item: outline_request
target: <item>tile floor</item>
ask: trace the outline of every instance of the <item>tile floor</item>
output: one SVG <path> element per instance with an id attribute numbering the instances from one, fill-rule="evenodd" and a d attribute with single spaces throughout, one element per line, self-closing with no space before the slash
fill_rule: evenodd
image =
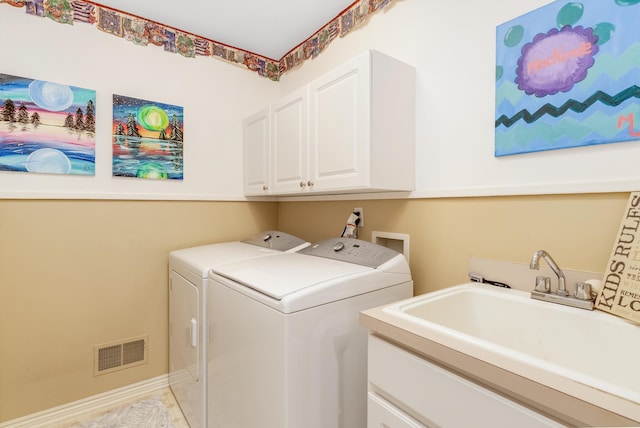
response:
<path id="1" fill-rule="evenodd" d="M 93 411 L 89 413 L 81 415 L 70 420 L 63 421 L 56 425 L 56 428 L 69 428 L 76 424 L 87 422 L 100 417 L 108 412 L 116 410 L 117 408 L 127 406 L 142 400 L 155 397 L 161 399 L 166 407 L 172 422 L 174 428 L 190 428 L 184 417 L 179 406 L 176 401 L 169 387 L 145 395 L 137 396 L 123 401 L 113 406 Z"/>

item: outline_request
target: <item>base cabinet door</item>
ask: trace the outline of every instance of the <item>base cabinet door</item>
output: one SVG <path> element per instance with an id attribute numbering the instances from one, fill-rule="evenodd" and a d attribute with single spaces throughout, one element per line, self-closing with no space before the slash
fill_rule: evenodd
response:
<path id="1" fill-rule="evenodd" d="M 367 428 L 428 428 L 427 426 L 420 423 L 385 400 L 374 393 L 369 392 L 368 397 L 367 420 Z"/>
<path id="2" fill-rule="evenodd" d="M 369 393 L 373 392 L 399 408 L 411 409 L 408 415 L 426 426 L 451 427 L 532 428 L 565 426 L 505 396 L 498 394 L 482 385 L 473 382 L 457 374 L 374 336 L 369 336 L 368 369 Z"/>

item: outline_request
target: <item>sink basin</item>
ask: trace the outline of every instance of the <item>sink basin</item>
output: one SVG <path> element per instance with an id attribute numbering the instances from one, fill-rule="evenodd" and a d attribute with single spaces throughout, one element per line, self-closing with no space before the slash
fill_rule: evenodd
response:
<path id="1" fill-rule="evenodd" d="M 589 311 L 531 299 L 528 292 L 469 283 L 422 295 L 384 307 L 382 311 L 415 327 L 414 331 L 428 339 L 581 399 L 613 410 L 634 420 L 640 420 L 640 325 L 625 320 L 600 311 Z"/>

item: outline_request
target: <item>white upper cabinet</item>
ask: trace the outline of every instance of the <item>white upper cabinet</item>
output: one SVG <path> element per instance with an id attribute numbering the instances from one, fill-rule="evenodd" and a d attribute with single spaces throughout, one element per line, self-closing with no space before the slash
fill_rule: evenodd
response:
<path id="1" fill-rule="evenodd" d="M 245 195 L 266 195 L 270 194 L 271 136 L 271 114 L 269 108 L 266 108 L 247 118 L 243 122 L 243 128 L 244 190 Z"/>
<path id="2" fill-rule="evenodd" d="M 270 182 L 264 185 L 275 195 L 349 193 L 376 191 L 412 191 L 415 184 L 415 68 L 376 51 L 367 51 L 345 64 L 315 80 L 306 86 L 273 104 L 270 109 L 271 141 L 269 167 L 271 171 Z M 245 193 L 249 195 L 266 194 L 257 183 L 263 178 L 264 166 L 260 165 L 260 172 L 245 172 L 245 178 L 251 177 L 254 181 L 245 183 Z M 248 119 L 245 123 L 245 146 L 249 142 L 255 146 L 260 139 L 254 127 L 247 127 Z M 245 160 L 245 169 L 257 164 L 256 153 L 250 153 L 251 161 Z M 247 132 L 253 133 L 251 139 L 246 136 Z"/>
<path id="3" fill-rule="evenodd" d="M 367 52 L 339 68 L 310 83 L 311 101 L 311 119 L 310 177 L 314 190 L 335 189 L 354 189 L 369 186 L 369 137 L 370 83 L 370 53 Z"/>
<path id="4" fill-rule="evenodd" d="M 308 163 L 309 142 L 308 137 L 309 107 L 308 85 L 273 104 L 272 113 L 272 193 L 276 194 L 293 193 L 304 191 L 308 181 Z"/>

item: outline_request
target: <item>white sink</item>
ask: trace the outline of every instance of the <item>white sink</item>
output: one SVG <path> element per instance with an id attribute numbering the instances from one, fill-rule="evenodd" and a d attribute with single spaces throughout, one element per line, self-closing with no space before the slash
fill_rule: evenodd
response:
<path id="1" fill-rule="evenodd" d="M 403 319 L 416 327 L 420 334 L 428 339 L 587 401 L 611 408 L 620 414 L 636 419 L 640 418 L 640 326 L 604 312 L 583 310 L 531 299 L 528 292 L 470 283 L 419 296 L 387 306 L 382 310 L 388 314 Z"/>

